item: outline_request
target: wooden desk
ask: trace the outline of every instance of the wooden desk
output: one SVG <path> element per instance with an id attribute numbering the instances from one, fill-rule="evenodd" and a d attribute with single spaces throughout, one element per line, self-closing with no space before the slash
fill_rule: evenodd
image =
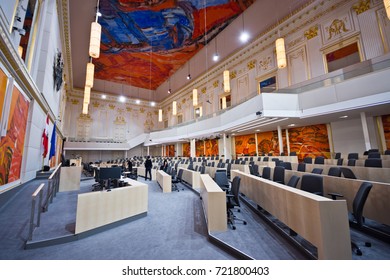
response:
<path id="1" fill-rule="evenodd" d="M 82 166 L 70 166 L 68 167 L 61 167 L 60 176 L 59 192 L 70 191 L 80 190 L 80 183 L 82 170 Z"/>
<path id="2" fill-rule="evenodd" d="M 200 173 L 196 171 L 185 169 L 187 168 L 178 167 L 179 169 L 183 169 L 182 180 L 186 182 L 191 185 L 192 188 L 198 191 L 199 191 L 200 187 Z"/>
<path id="3" fill-rule="evenodd" d="M 258 177 L 238 171 L 232 170 L 232 177 L 237 176 L 241 177 L 240 191 L 253 201 L 303 237 L 318 248 L 318 259 L 352 259 L 350 233 L 348 218 L 347 205 L 344 200 L 333 200 L 293 188 Z"/>
<path id="4" fill-rule="evenodd" d="M 132 167 L 137 169 L 137 175 L 143 177 L 145 177 L 146 169 L 147 168 L 143 167 L 139 166 L 140 167 Z M 152 167 L 151 172 L 152 176 L 152 180 L 156 180 L 157 169 L 153 169 Z"/>
<path id="5" fill-rule="evenodd" d="M 172 180 L 170 175 L 166 173 L 162 170 L 158 170 L 156 176 L 157 182 L 162 189 L 163 191 L 163 193 L 167 193 L 171 192 L 172 188 Z"/>
<path id="6" fill-rule="evenodd" d="M 390 160 L 381 158 L 382 164 L 382 168 L 390 168 Z M 358 167 L 364 167 L 365 165 L 365 159 L 359 159 L 355 161 L 355 166 Z M 325 159 L 324 163 L 328 165 L 337 165 L 337 160 L 335 159 Z M 343 166 L 348 167 L 348 159 L 344 158 L 342 167 Z M 314 160 L 313 158 L 313 162 L 314 164 Z M 379 169 L 381 168 L 377 168 L 375 169 Z"/>
<path id="7" fill-rule="evenodd" d="M 76 227 L 75 234 L 77 234 L 119 221 L 128 218 L 141 214 L 147 213 L 148 207 L 148 188 L 147 184 L 142 183 L 126 178 L 123 180 L 135 185 L 113 189 L 110 191 L 102 191 L 79 194 L 78 197 L 76 219 Z"/>
<path id="8" fill-rule="evenodd" d="M 208 230 L 209 232 L 222 231 L 227 231 L 227 217 L 226 198 L 226 194 L 215 182 L 208 174 L 200 174 L 200 196 L 202 197 L 202 201 L 205 213 Z"/>

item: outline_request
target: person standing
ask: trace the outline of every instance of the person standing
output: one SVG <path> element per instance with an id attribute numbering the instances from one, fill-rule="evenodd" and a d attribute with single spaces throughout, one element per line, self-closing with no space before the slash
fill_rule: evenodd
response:
<path id="1" fill-rule="evenodd" d="M 152 180 L 152 176 L 151 172 L 152 166 L 152 162 L 149 155 L 148 157 L 147 155 L 147 158 L 144 165 L 145 165 L 145 170 L 146 168 L 145 175 L 145 181 L 146 181 L 148 177 L 148 173 L 150 177 L 150 181 Z"/>

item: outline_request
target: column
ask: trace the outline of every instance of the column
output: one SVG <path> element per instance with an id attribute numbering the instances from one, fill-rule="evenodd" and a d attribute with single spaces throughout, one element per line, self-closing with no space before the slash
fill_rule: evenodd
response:
<path id="1" fill-rule="evenodd" d="M 149 157 L 150 154 L 150 150 L 148 145 L 147 147 L 147 154 Z"/>
<path id="2" fill-rule="evenodd" d="M 196 150 L 195 141 L 196 141 L 195 139 L 191 139 L 190 144 L 190 156 L 192 157 L 196 157 Z"/>
<path id="3" fill-rule="evenodd" d="M 290 154 L 290 149 L 289 136 L 288 129 L 285 130 L 286 134 L 286 138 L 287 152 L 289 156 Z"/>
<path id="4" fill-rule="evenodd" d="M 278 136 L 278 140 L 279 146 L 280 156 L 281 154 L 284 150 L 283 149 L 283 143 L 282 134 L 282 130 L 280 126 L 277 126 Z"/>
<path id="5" fill-rule="evenodd" d="M 366 152 L 367 151 L 371 149 L 371 147 L 369 135 L 367 121 L 365 112 L 361 112 L 360 114 L 361 118 L 363 132 L 364 138 Z"/>

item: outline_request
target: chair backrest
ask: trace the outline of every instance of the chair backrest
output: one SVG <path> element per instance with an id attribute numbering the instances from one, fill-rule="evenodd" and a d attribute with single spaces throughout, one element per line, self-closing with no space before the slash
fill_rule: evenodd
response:
<path id="1" fill-rule="evenodd" d="M 348 159 L 358 159 L 359 157 L 358 153 L 349 153 L 348 155 Z"/>
<path id="2" fill-rule="evenodd" d="M 306 157 L 303 159 L 304 163 L 306 163 L 311 164 L 312 162 L 312 158 L 310 157 Z"/>
<path id="3" fill-rule="evenodd" d="M 340 169 L 342 173 L 345 178 L 353 179 L 357 179 L 357 178 L 351 169 L 346 167 L 340 167 Z"/>
<path id="4" fill-rule="evenodd" d="M 338 160 L 337 158 L 337 165 L 339 166 L 343 165 L 343 158 L 339 158 Z"/>
<path id="5" fill-rule="evenodd" d="M 276 166 L 274 169 L 273 177 L 273 181 L 276 182 L 283 184 L 284 184 L 285 180 L 284 181 L 285 173 L 285 168 L 282 166 Z"/>
<path id="6" fill-rule="evenodd" d="M 363 209 L 369 193 L 372 187 L 372 184 L 368 182 L 363 182 L 359 188 L 358 192 L 357 192 L 353 201 L 352 208 L 352 214 L 355 219 L 357 224 L 360 226 L 362 226 L 364 222 L 363 215 Z"/>
<path id="7" fill-rule="evenodd" d="M 300 177 L 296 175 L 292 175 L 287 183 L 287 187 L 288 186 L 295 188 L 296 188 L 297 185 L 300 179 Z"/>
<path id="8" fill-rule="evenodd" d="M 271 177 L 271 168 L 267 166 L 263 167 L 263 168 L 261 177 L 265 179 L 270 179 Z"/>
<path id="9" fill-rule="evenodd" d="M 341 169 L 338 167 L 330 167 L 328 171 L 328 175 L 330 176 L 341 177 Z"/>
<path id="10" fill-rule="evenodd" d="M 341 158 L 341 154 L 342 153 L 338 152 L 336 153 L 335 154 L 334 159 L 340 159 Z"/>
<path id="11" fill-rule="evenodd" d="M 183 170 L 182 168 L 180 169 L 179 170 L 177 177 L 179 180 L 182 180 Z"/>
<path id="12" fill-rule="evenodd" d="M 288 155 L 292 156 L 296 156 L 297 155 L 296 152 L 290 152 L 290 154 Z"/>
<path id="13" fill-rule="evenodd" d="M 225 163 L 221 162 L 220 168 L 225 168 Z"/>
<path id="14" fill-rule="evenodd" d="M 233 179 L 231 188 L 231 192 L 233 195 L 233 201 L 235 205 L 240 206 L 239 195 L 240 184 L 241 178 L 239 176 L 235 176 Z"/>
<path id="15" fill-rule="evenodd" d="M 221 189 L 225 189 L 229 187 L 229 181 L 226 172 L 216 172 L 214 176 L 214 180 Z"/>
<path id="16" fill-rule="evenodd" d="M 317 156 L 314 161 L 314 164 L 324 164 L 325 158 L 322 156 Z"/>
<path id="17" fill-rule="evenodd" d="M 297 169 L 297 171 L 304 172 L 306 171 L 306 165 L 303 161 L 302 163 L 299 163 Z"/>
<path id="18" fill-rule="evenodd" d="M 323 177 L 319 175 L 313 174 L 306 174 L 302 176 L 301 186 L 301 190 L 316 194 L 323 196 Z"/>
<path id="19" fill-rule="evenodd" d="M 387 150 L 383 153 L 386 155 L 390 155 L 390 150 Z"/>
<path id="20" fill-rule="evenodd" d="M 259 176 L 257 175 L 259 175 L 259 171 L 258 166 L 259 165 L 255 164 L 253 166 L 252 164 L 253 175 Z"/>
<path id="21" fill-rule="evenodd" d="M 369 152 L 368 154 L 368 158 L 375 158 L 380 159 L 381 158 L 381 154 L 378 152 Z"/>
<path id="22" fill-rule="evenodd" d="M 316 174 L 322 174 L 323 169 L 321 168 L 313 168 L 311 173 Z"/>
<path id="23" fill-rule="evenodd" d="M 253 175 L 254 175 L 253 166 L 251 165 L 247 166 L 249 167 L 250 174 Z"/>
<path id="24" fill-rule="evenodd" d="M 367 167 L 371 167 L 382 168 L 382 160 L 379 158 L 367 158 L 365 161 L 365 162 L 364 166 Z"/>
<path id="25" fill-rule="evenodd" d="M 198 165 L 196 165 L 194 169 L 194 171 L 198 171 Z"/>
<path id="26" fill-rule="evenodd" d="M 291 162 L 282 162 L 281 165 L 282 166 L 287 170 L 292 170 L 292 167 Z"/>
<path id="27" fill-rule="evenodd" d="M 269 158 L 265 156 L 264 158 L 263 156 L 263 161 L 267 162 L 268 160 L 269 162 Z"/>
<path id="28" fill-rule="evenodd" d="M 350 166 L 355 166 L 356 162 L 356 159 L 348 159 L 348 161 L 347 165 Z"/>

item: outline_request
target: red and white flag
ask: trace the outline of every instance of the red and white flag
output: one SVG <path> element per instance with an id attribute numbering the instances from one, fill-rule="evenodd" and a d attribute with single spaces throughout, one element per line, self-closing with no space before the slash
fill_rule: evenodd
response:
<path id="1" fill-rule="evenodd" d="M 42 134 L 42 140 L 43 152 L 42 154 L 43 158 L 46 158 L 48 151 L 48 144 L 49 140 L 48 137 L 49 119 L 49 115 L 47 115 L 46 120 L 45 127 Z"/>

